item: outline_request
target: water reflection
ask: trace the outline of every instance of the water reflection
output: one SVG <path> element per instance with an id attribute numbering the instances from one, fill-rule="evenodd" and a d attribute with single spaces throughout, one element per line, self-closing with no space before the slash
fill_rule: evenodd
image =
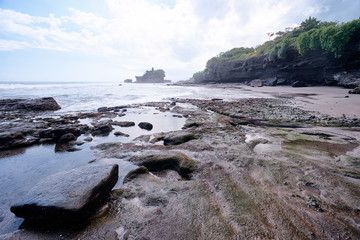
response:
<path id="1" fill-rule="evenodd" d="M 55 144 L 39 145 L 34 146 L 24 149 L 8 151 L 3 151 L 0 157 L 0 235 L 14 231 L 21 225 L 22 219 L 15 217 L 10 211 L 10 206 L 16 203 L 18 199 L 24 196 L 30 188 L 43 178 L 50 175 L 61 171 L 65 171 L 88 164 L 88 162 L 96 158 L 96 151 L 90 147 L 107 142 L 129 142 L 142 135 L 178 130 L 185 124 L 185 118 L 172 117 L 172 114 L 158 111 L 153 108 L 143 108 L 141 109 L 129 109 L 125 116 L 113 118 L 112 121 L 131 121 L 135 122 L 135 126 L 127 128 L 114 126 L 115 129 L 106 137 L 102 137 L 98 136 L 94 137 L 92 142 L 85 142 L 83 145 L 75 147 L 82 149 L 80 151 L 70 152 L 55 152 Z M 119 180 L 115 187 L 120 188 L 127 172 L 137 167 L 130 163 L 119 159 L 107 158 L 109 159 L 101 159 L 91 164 L 119 164 Z M 150 131 L 138 128 L 137 124 L 144 121 L 149 122 L 153 124 L 153 129 Z M 118 137 L 114 135 L 117 130 L 130 135 L 129 137 Z M 78 137 L 78 141 L 82 141 L 87 136 L 82 136 Z M 91 124 L 91 121 L 83 121 L 87 124 Z"/>

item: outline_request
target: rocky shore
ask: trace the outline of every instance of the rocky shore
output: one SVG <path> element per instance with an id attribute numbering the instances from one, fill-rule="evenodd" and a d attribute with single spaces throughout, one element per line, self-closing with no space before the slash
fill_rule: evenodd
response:
<path id="1" fill-rule="evenodd" d="M 1 237 L 5 239 L 290 239 L 357 239 L 360 234 L 360 119 L 352 117 L 336 117 L 298 108 L 293 98 L 257 98 L 228 101 L 215 98 L 211 100 L 187 99 L 172 99 L 167 102 L 157 102 L 138 105 L 100 108 L 97 112 L 61 116 L 57 118 L 44 118 L 24 112 L 1 112 L 2 149 L 15 149 L 31 139 L 31 144 L 40 144 L 48 141 L 56 144 L 74 146 L 77 137 L 87 133 L 91 136 L 110 134 L 114 126 L 128 126 L 136 123 L 103 120 L 126 113 L 125 108 L 144 106 L 151 107 L 172 115 L 187 118 L 182 130 L 144 135 L 126 143 L 119 142 L 103 143 L 94 147 L 98 150 L 97 162 L 101 159 L 126 160 L 140 167 L 128 173 L 121 188 L 113 190 L 103 204 L 108 206 L 106 213 L 91 219 L 87 226 L 76 230 L 21 230 Z M 95 120 L 92 127 L 81 123 L 81 119 Z M 144 124 L 143 128 L 150 128 L 150 123 Z"/>

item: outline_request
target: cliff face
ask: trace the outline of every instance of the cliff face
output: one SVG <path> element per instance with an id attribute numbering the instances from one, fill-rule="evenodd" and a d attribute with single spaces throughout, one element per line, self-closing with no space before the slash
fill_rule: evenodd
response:
<path id="1" fill-rule="evenodd" d="M 241 83 L 250 84 L 252 80 L 260 79 L 263 85 L 270 85 L 272 86 L 279 85 L 308 86 L 321 85 L 342 86 L 352 88 L 360 85 L 360 31 L 357 31 L 345 48 L 341 58 L 335 58 L 334 54 L 320 49 L 312 51 L 304 55 L 300 55 L 295 47 L 291 47 L 287 48 L 283 58 L 277 58 L 270 60 L 268 55 L 258 56 L 242 60 L 217 62 L 211 67 L 206 69 L 203 78 L 196 81 L 202 83 Z"/>

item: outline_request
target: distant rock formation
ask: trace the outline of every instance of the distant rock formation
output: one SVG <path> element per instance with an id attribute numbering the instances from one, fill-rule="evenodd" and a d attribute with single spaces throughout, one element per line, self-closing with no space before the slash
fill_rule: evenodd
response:
<path id="1" fill-rule="evenodd" d="M 136 76 L 136 83 L 164 83 L 165 81 L 167 82 L 170 80 L 164 80 L 165 76 L 165 74 L 164 70 L 160 69 L 154 70 L 154 68 L 153 67 L 150 71 L 148 70 L 145 72 L 143 76 Z"/>
<path id="2" fill-rule="evenodd" d="M 132 79 L 126 79 L 125 78 L 124 83 L 132 83 Z"/>

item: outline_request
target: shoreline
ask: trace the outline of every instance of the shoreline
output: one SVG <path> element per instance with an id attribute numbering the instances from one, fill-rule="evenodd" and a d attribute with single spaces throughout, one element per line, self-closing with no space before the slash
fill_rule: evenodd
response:
<path id="1" fill-rule="evenodd" d="M 337 101 L 336 96 L 342 96 L 342 91 L 327 89 L 323 92 L 317 89 L 293 88 L 289 89 L 281 87 L 280 99 L 274 96 L 273 88 L 253 88 L 236 85 L 235 87 L 264 98 L 242 98 L 233 101 L 177 98 L 169 101 L 133 105 L 151 107 L 170 115 L 182 116 L 186 121 L 183 130 L 144 135 L 125 144 L 119 143 L 101 144 L 95 147 L 98 151 L 97 160 L 106 162 L 127 161 L 138 166 L 147 165 L 151 173 L 138 171 L 126 177 L 124 185 L 119 190 L 113 190 L 107 202 L 108 213 L 92 220 L 88 226 L 75 232 L 56 230 L 48 232 L 35 232 L 24 229 L 2 237 L 6 239 L 16 238 L 27 239 L 37 238 L 42 239 L 54 238 L 60 234 L 68 239 L 105 237 L 123 239 L 137 239 L 143 237 L 154 239 L 231 239 L 236 237 L 269 239 L 290 237 L 294 239 L 311 238 L 356 237 L 360 232 L 360 226 L 353 221 L 360 221 L 359 163 L 360 145 L 359 119 L 327 116 L 319 103 Z M 164 164 L 169 160 L 161 154 L 172 156 L 181 162 L 185 159 L 192 166 L 185 175 L 179 168 Z M 175 145 L 164 145 L 163 141 L 173 135 L 179 136 L 190 133 L 195 137 Z M 151 162 L 161 159 L 156 168 L 145 164 L 151 155 Z M 354 110 L 356 101 L 343 110 Z M 115 108 L 110 108 L 106 115 L 113 115 Z M 308 111 L 305 107 L 321 111 L 316 112 Z M 225 86 L 211 86 L 219 89 Z M 344 100 L 354 100 L 350 97 Z"/>

